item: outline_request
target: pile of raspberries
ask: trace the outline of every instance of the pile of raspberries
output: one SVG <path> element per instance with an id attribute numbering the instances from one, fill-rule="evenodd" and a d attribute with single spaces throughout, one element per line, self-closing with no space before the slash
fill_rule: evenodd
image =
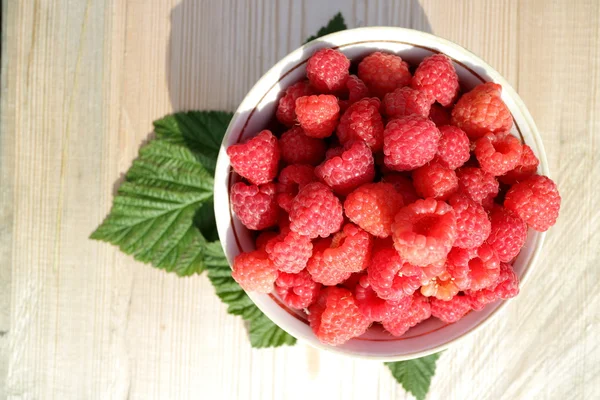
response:
<path id="1" fill-rule="evenodd" d="M 243 178 L 231 187 L 230 202 L 234 213 L 247 228 L 256 232 L 256 250 L 235 257 L 232 276 L 245 290 L 265 293 L 276 292 L 289 307 L 304 310 L 319 341 L 336 346 L 364 333 L 373 323 L 380 323 L 391 335 L 399 336 L 431 316 L 452 324 L 473 310 L 480 310 L 488 304 L 518 295 L 520 284 L 511 264 L 526 241 L 528 227 L 538 231 L 548 231 L 558 217 L 561 199 L 554 181 L 537 173 L 539 161 L 531 148 L 509 133 L 514 121 L 501 96 L 502 87 L 490 81 L 464 93 L 451 59 L 440 53 L 426 58 L 414 69 L 397 55 L 381 52 L 370 53 L 355 65 L 339 50 L 326 48 L 316 51 L 307 62 L 305 79 L 287 88 L 279 100 L 276 115 L 280 128 L 276 134 L 265 129 L 245 143 L 233 145 L 226 150 L 234 171 Z"/>

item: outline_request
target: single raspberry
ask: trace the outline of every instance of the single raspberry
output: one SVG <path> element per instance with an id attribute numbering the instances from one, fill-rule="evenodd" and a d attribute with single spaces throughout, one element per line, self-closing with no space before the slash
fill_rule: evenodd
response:
<path id="1" fill-rule="evenodd" d="M 404 262 L 392 246 L 392 243 L 386 246 L 378 246 L 374 249 L 372 258 L 367 270 L 369 283 L 380 298 L 393 301 L 396 301 L 411 295 L 418 289 L 421 284 L 421 272 L 420 268 Z"/>
<path id="2" fill-rule="evenodd" d="M 284 303 L 293 308 L 302 309 L 309 307 L 316 299 L 321 289 L 321 285 L 313 281 L 310 275 L 305 269 L 297 273 L 292 273 L 280 272 L 275 282 L 275 290 L 282 299 Z"/>
<path id="3" fill-rule="evenodd" d="M 445 200 L 458 189 L 458 179 L 454 170 L 447 168 L 436 162 L 431 162 L 414 170 L 412 174 L 414 186 L 418 194 L 423 198 L 432 197 L 441 200 Z"/>
<path id="4" fill-rule="evenodd" d="M 305 135 L 303 130 L 298 126 L 296 126 L 282 134 L 279 140 L 282 161 L 288 164 L 302 164 L 317 165 L 322 162 L 325 156 L 326 148 L 325 142 L 319 139 L 309 137 Z"/>
<path id="5" fill-rule="evenodd" d="M 316 181 L 316 177 L 314 174 L 314 168 L 309 165 L 289 165 L 281 170 L 278 179 L 278 183 L 276 184 L 277 192 L 276 200 L 278 205 L 287 212 L 290 212 L 293 200 L 301 188 L 307 184 Z"/>
<path id="6" fill-rule="evenodd" d="M 337 92 L 344 88 L 349 75 L 350 62 L 346 56 L 338 50 L 327 48 L 316 51 L 308 60 L 306 68 L 306 74 L 310 83 L 314 88 L 323 93 L 330 93 Z"/>
<path id="7" fill-rule="evenodd" d="M 517 256 L 525 243 L 527 236 L 527 227 L 525 223 L 521 218 L 511 211 L 501 206 L 496 206 L 490 211 L 491 229 L 490 233 L 487 239 L 487 243 L 493 247 L 502 262 L 509 262 Z"/>
<path id="8" fill-rule="evenodd" d="M 481 167 L 484 171 L 496 176 L 501 175 L 511 170 L 517 166 L 521 158 L 522 150 L 522 146 L 519 140 L 515 137 L 509 134 L 502 133 L 497 135 L 492 134 L 488 134 L 482 137 L 475 142 L 475 148 L 474 152 Z"/>
<path id="9" fill-rule="evenodd" d="M 260 186 L 252 185 L 248 185 L 242 182 L 238 182 L 231 187 L 230 200 L 233 211 L 245 227 L 254 230 L 260 230 L 268 228 L 277 224 L 279 213 L 275 197 L 276 188 L 274 183 L 268 183 Z"/>
<path id="10" fill-rule="evenodd" d="M 309 96 L 315 94 L 314 90 L 310 85 L 308 81 L 301 81 L 287 88 L 284 95 L 279 101 L 276 113 L 276 118 L 283 124 L 292 127 L 296 122 L 296 115 L 295 111 L 297 98 L 305 96 Z"/>
<path id="11" fill-rule="evenodd" d="M 309 259 L 312 255 L 313 246 L 310 238 L 298 234 L 292 231 L 281 234 L 268 242 L 265 249 L 274 265 L 281 271 L 289 273 L 297 273 L 305 268 Z"/>
<path id="12" fill-rule="evenodd" d="M 436 298 L 432 299 L 430 303 L 431 307 L 431 315 L 439 319 L 448 324 L 456 322 L 466 315 L 471 310 L 470 299 L 466 296 L 456 296 L 447 301 L 440 300 Z"/>
<path id="13" fill-rule="evenodd" d="M 471 307 L 475 310 L 481 310 L 488 304 L 492 303 L 500 299 L 506 299 L 515 297 L 519 292 L 519 280 L 512 267 L 511 264 L 501 263 L 499 277 L 496 284 L 491 287 L 477 291 L 467 291 L 466 294 L 470 301 Z"/>
<path id="14" fill-rule="evenodd" d="M 396 118 L 412 114 L 417 114 L 425 117 L 429 116 L 431 105 L 434 100 L 425 93 L 406 86 L 394 90 L 393 92 L 387 93 L 384 97 L 383 103 L 386 115 L 391 118 Z"/>
<path id="15" fill-rule="evenodd" d="M 258 235 L 255 240 L 255 246 L 257 250 L 264 250 L 268 242 L 279 235 L 276 231 L 261 231 Z"/>
<path id="16" fill-rule="evenodd" d="M 321 139 L 327 137 L 331 136 L 337 126 L 340 108 L 336 97 L 332 95 L 314 95 L 299 97 L 296 101 L 296 110 L 297 120 L 307 136 Z"/>
<path id="17" fill-rule="evenodd" d="M 343 220 L 343 212 L 341 202 L 331 191 L 326 185 L 318 182 L 314 182 L 303 187 L 293 201 L 290 213 L 290 229 L 295 232 L 311 238 L 315 238 L 319 236 L 326 237 L 340 230 Z"/>
<path id="18" fill-rule="evenodd" d="M 332 238 L 327 238 L 325 239 L 316 240 L 313 244 L 313 254 L 309 260 L 306 269 L 311 275 L 313 280 L 328 286 L 333 286 L 341 283 L 349 279 L 353 273 L 340 269 L 334 264 L 324 261 L 323 253 L 330 248 L 332 242 Z"/>
<path id="19" fill-rule="evenodd" d="M 356 141 L 348 145 L 348 146 L 341 155 L 330 158 L 315 168 L 315 173 L 318 178 L 332 188 L 335 193 L 342 195 L 346 195 L 359 186 L 373 181 L 375 174 L 374 162 L 372 153 L 366 143 L 360 141 Z"/>
<path id="20" fill-rule="evenodd" d="M 479 168 L 469 167 L 464 167 L 457 170 L 459 189 L 461 191 L 475 202 L 481 204 L 485 207 L 490 206 L 499 191 L 499 184 L 495 177 Z"/>
<path id="21" fill-rule="evenodd" d="M 318 339 L 323 343 L 335 346 L 342 344 L 354 337 L 362 335 L 370 325 L 371 321 L 360 312 L 352 292 L 346 289 L 335 287 L 330 287 L 322 289 L 316 301 L 308 308 L 309 314 L 308 316 L 310 325 Z"/>
<path id="22" fill-rule="evenodd" d="M 431 307 L 428 299 L 416 292 L 412 297 L 408 297 L 411 301 L 410 305 L 404 313 L 397 314 L 383 321 L 383 327 L 390 333 L 395 336 L 402 336 L 410 329 L 431 316 Z"/>
<path id="23" fill-rule="evenodd" d="M 389 319 L 406 312 L 410 306 L 412 301 L 411 296 L 406 296 L 397 301 L 390 301 L 379 298 L 375 292 L 370 286 L 369 282 L 366 276 L 363 276 L 355 288 L 355 298 L 361 313 L 371 321 L 380 321 Z"/>
<path id="24" fill-rule="evenodd" d="M 385 164 L 389 169 L 400 171 L 411 170 L 421 166 L 431 161 L 437 152 L 438 144 L 441 135 L 440 132 L 432 121 L 419 115 L 414 114 L 396 119 L 389 122 L 386 126 L 384 132 L 384 146 Z"/>
<path id="25" fill-rule="evenodd" d="M 441 134 L 436 155 L 434 160 L 448 168 L 454 170 L 460 167 L 468 161 L 470 157 L 470 141 L 466 134 L 460 129 L 454 126 L 446 125 L 439 128 Z"/>
<path id="26" fill-rule="evenodd" d="M 231 165 L 234 171 L 254 184 L 259 185 L 272 181 L 277 174 L 280 152 L 277 139 L 269 130 L 263 130 L 259 134 L 243 144 L 236 144 L 231 146 L 227 149 L 227 153 L 230 159 Z"/>
<path id="27" fill-rule="evenodd" d="M 431 107 L 429 115 L 429 119 L 433 121 L 437 125 L 435 126 L 441 127 L 446 125 L 450 125 L 451 119 L 449 110 L 443 107 L 438 104 L 434 103 Z"/>
<path id="28" fill-rule="evenodd" d="M 451 60 L 445 55 L 441 54 L 435 54 L 424 59 L 418 66 L 412 79 L 411 86 L 416 89 L 425 93 L 443 106 L 448 106 L 453 103 L 458 94 L 459 86 L 458 76 L 453 65 Z"/>
<path id="29" fill-rule="evenodd" d="M 254 291 L 264 293 L 269 293 L 273 290 L 273 285 L 278 275 L 278 271 L 274 265 L 270 260 L 264 250 L 257 250 L 246 253 L 242 253 L 235 257 L 233 264 L 232 276 L 239 285 L 246 291 Z"/>
<path id="30" fill-rule="evenodd" d="M 519 162 L 514 169 L 499 177 L 498 178 L 501 182 L 510 185 L 523 181 L 536 173 L 539 163 L 538 159 L 528 145 L 523 144 L 521 157 Z"/>
<path id="31" fill-rule="evenodd" d="M 447 268 L 450 275 L 454 278 L 457 285 L 461 290 L 478 290 L 492 286 L 497 281 L 499 274 L 500 260 L 492 247 L 489 244 L 485 243 L 477 248 L 469 249 L 453 248 L 448 255 Z"/>
<path id="32" fill-rule="evenodd" d="M 462 129 L 468 135 L 470 139 L 474 140 L 490 132 L 494 133 L 509 131 L 512 126 L 513 122 L 512 116 L 508 108 L 501 98 L 501 92 L 502 88 L 499 84 L 488 82 L 479 85 L 461 97 L 452 110 L 452 124 Z"/>
<path id="33" fill-rule="evenodd" d="M 381 98 L 387 93 L 391 92 L 398 87 L 407 86 L 411 80 L 411 75 L 407 64 L 397 55 L 379 52 L 374 52 L 363 59 L 358 66 L 358 76 L 367 86 L 371 94 Z"/>
<path id="34" fill-rule="evenodd" d="M 405 261 L 418 266 L 424 266 L 438 261 L 446 256 L 452 247 L 456 236 L 456 221 L 453 209 L 447 203 L 430 198 L 423 200 L 418 200 L 414 203 L 404 207 L 399 211 L 392 226 L 392 234 L 395 248 Z"/>
<path id="35" fill-rule="evenodd" d="M 346 86 L 348 90 L 349 95 L 348 100 L 350 104 L 352 104 L 366 97 L 368 97 L 369 93 L 368 89 L 364 82 L 355 75 L 350 75 L 346 83 Z"/>
<path id="36" fill-rule="evenodd" d="M 383 120 L 379 112 L 380 102 L 378 98 L 365 98 L 351 105 L 342 116 L 336 132 L 341 144 L 345 145 L 352 141 L 357 140 L 364 141 L 371 149 L 374 152 L 380 151 L 383 146 L 383 133 L 384 127 Z"/>
<path id="37" fill-rule="evenodd" d="M 504 206 L 508 209 L 514 212 L 526 222 L 531 228 L 541 232 L 547 231 L 550 227 L 554 225 L 558 217 L 560 208 L 561 198 L 556 185 L 552 180 L 547 177 L 538 175 L 534 175 L 521 182 L 517 183 L 510 188 L 505 197 Z"/>
<path id="38" fill-rule="evenodd" d="M 342 230 L 333 236 L 330 248 L 323 250 L 322 262 L 326 264 L 341 270 L 351 272 L 357 272 L 365 269 L 369 263 L 373 241 L 372 237 L 366 232 L 353 224 L 349 223 L 344 226 Z"/>
<path id="39" fill-rule="evenodd" d="M 448 203 L 453 207 L 455 213 L 457 224 L 457 236 L 453 246 L 463 248 L 472 248 L 479 247 L 490 235 L 492 225 L 484 208 L 479 204 L 475 202 L 462 193 L 456 193 L 448 199 Z"/>
<path id="40" fill-rule="evenodd" d="M 380 182 L 363 185 L 356 189 L 348 195 L 344 203 L 344 208 L 346 216 L 353 222 L 372 235 L 384 238 L 391 234 L 391 225 L 397 212 L 403 205 L 402 196 L 395 191 L 393 185 L 386 183 Z"/>
<path id="41" fill-rule="evenodd" d="M 410 204 L 414 202 L 420 198 L 417 194 L 412 181 L 408 178 L 398 173 L 386 173 L 382 178 L 383 182 L 391 183 L 399 194 L 402 195 L 404 205 Z"/>
<path id="42" fill-rule="evenodd" d="M 428 281 L 424 283 L 420 290 L 421 294 L 427 297 L 434 297 L 439 300 L 448 301 L 457 295 L 461 288 L 462 287 L 468 287 L 468 278 L 464 277 L 458 278 L 454 278 L 445 268 L 444 271 L 433 277 Z"/>

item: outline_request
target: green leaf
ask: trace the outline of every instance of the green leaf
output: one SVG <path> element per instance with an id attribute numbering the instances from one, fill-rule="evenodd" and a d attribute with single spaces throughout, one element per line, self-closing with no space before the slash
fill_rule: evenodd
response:
<path id="1" fill-rule="evenodd" d="M 109 215 L 99 227 L 92 233 L 91 238 L 108 242 L 118 246 L 124 253 L 133 255 L 135 259 L 184 276 L 201 272 L 204 267 L 203 254 L 206 241 L 194 223 L 194 216 L 197 210 L 203 203 L 212 201 L 213 179 L 197 160 L 194 154 L 184 147 L 159 140 L 153 140 L 141 149 L 139 155 L 126 175 L 125 180 L 119 188 Z"/>
<path id="2" fill-rule="evenodd" d="M 158 138 L 171 143 L 183 145 L 195 154 L 198 160 L 211 175 L 215 173 L 216 160 L 218 155 L 222 140 L 230 121 L 234 113 L 219 111 L 190 111 L 177 113 L 165 116 L 161 119 L 154 121 L 154 126 L 155 132 Z"/>
<path id="3" fill-rule="evenodd" d="M 250 340 L 252 347 L 258 348 L 271 347 L 277 347 L 283 345 L 295 345 L 296 339 L 284 331 L 267 318 L 250 299 L 240 286 L 231 276 L 231 269 L 223 252 L 220 243 L 214 242 L 207 244 L 205 252 L 205 264 L 207 271 L 208 277 L 215 288 L 216 293 L 221 300 L 228 305 L 228 313 L 240 316 L 249 322 L 249 326 Z"/>
<path id="4" fill-rule="evenodd" d="M 321 28 L 317 33 L 317 34 L 312 36 L 307 39 L 305 43 L 312 41 L 318 38 L 329 34 L 347 29 L 344 19 L 341 13 L 339 12 L 331 19 L 326 26 Z"/>
<path id="5" fill-rule="evenodd" d="M 435 373 L 436 367 L 436 362 L 442 353 L 437 353 L 424 357 L 411 360 L 396 362 L 386 362 L 385 364 L 390 370 L 395 379 L 403 386 L 405 390 L 413 394 L 417 400 L 424 400 L 430 388 L 431 380 Z"/>

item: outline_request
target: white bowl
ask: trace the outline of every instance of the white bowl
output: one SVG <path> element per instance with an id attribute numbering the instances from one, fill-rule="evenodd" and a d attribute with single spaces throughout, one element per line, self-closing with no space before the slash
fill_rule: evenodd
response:
<path id="1" fill-rule="evenodd" d="M 369 27 L 342 31 L 322 37 L 299 48 L 285 57 L 264 75 L 247 94 L 232 119 L 222 143 L 216 169 L 214 194 L 216 220 L 220 239 L 230 264 L 240 252 L 254 250 L 253 236 L 232 213 L 229 203 L 229 189 L 236 179 L 225 151 L 231 145 L 246 140 L 265 128 L 274 116 L 278 100 L 283 90 L 304 77 L 307 59 L 319 48 L 334 47 L 341 51 L 351 60 L 359 59 L 376 50 L 381 50 L 397 54 L 415 66 L 425 57 L 435 53 L 443 53 L 452 59 L 462 85 L 468 89 L 485 81 L 494 81 L 503 87 L 502 98 L 511 111 L 515 122 L 512 132 L 530 146 L 540 161 L 539 172 L 548 176 L 547 162 L 541 138 L 529 112 L 516 92 L 501 75 L 485 62 L 467 50 L 447 40 L 420 31 L 391 27 Z M 396 361 L 420 357 L 440 351 L 472 333 L 483 325 L 502 308 L 505 302 L 496 302 L 477 312 L 472 312 L 456 323 L 447 325 L 433 317 L 410 330 L 399 339 L 380 329 L 372 328 L 361 337 L 355 338 L 340 346 L 334 347 L 323 344 L 315 337 L 303 313 L 286 307 L 275 294 L 248 293 L 251 299 L 270 319 L 287 332 L 317 348 L 358 357 L 389 361 Z M 521 289 L 534 264 L 542 246 L 545 234 L 530 230 L 525 246 L 514 263 L 514 268 L 521 280 Z"/>

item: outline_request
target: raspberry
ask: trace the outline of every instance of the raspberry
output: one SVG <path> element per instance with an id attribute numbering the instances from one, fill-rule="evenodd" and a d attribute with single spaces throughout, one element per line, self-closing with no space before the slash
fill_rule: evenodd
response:
<path id="1" fill-rule="evenodd" d="M 462 129 L 473 140 L 477 139 L 490 132 L 494 133 L 509 131 L 513 123 L 512 116 L 508 108 L 501 98 L 501 86 L 491 82 L 479 85 L 461 97 L 454 107 L 452 113 L 452 124 Z"/>
<path id="2" fill-rule="evenodd" d="M 471 310 L 470 299 L 466 296 L 456 296 L 447 301 L 440 300 L 435 298 L 431 300 L 430 304 L 431 306 L 431 315 L 439 319 L 448 324 L 456 322 L 466 315 Z"/>
<path id="3" fill-rule="evenodd" d="M 308 165 L 289 165 L 281 170 L 278 178 L 278 182 L 276 186 L 277 190 L 276 200 L 278 205 L 287 212 L 290 212 L 292 203 L 294 198 L 303 186 L 316 180 L 314 173 L 314 169 Z"/>
<path id="4" fill-rule="evenodd" d="M 441 134 L 436 155 L 434 160 L 438 162 L 442 165 L 450 169 L 454 170 L 460 167 L 470 159 L 470 143 L 466 134 L 461 129 L 449 125 L 438 128 Z"/>
<path id="5" fill-rule="evenodd" d="M 232 145 L 227 149 L 227 153 L 230 159 L 231 165 L 236 173 L 245 178 L 255 185 L 260 185 L 272 181 L 277 174 L 280 152 L 277 140 L 269 130 L 263 130 L 256 136 L 245 143 Z"/>
<path id="6" fill-rule="evenodd" d="M 368 265 L 370 258 L 373 241 L 369 234 L 355 225 L 349 223 L 344 226 L 342 230 L 334 235 L 329 248 L 323 250 L 322 259 L 322 263 L 326 266 L 330 266 L 348 272 L 356 272 L 364 270 Z"/>
<path id="7" fill-rule="evenodd" d="M 326 48 L 316 51 L 309 59 L 306 68 L 306 74 L 311 85 L 320 92 L 326 93 L 337 92 L 344 88 L 349 75 L 350 62 L 344 54 L 337 50 Z"/>
<path id="8" fill-rule="evenodd" d="M 410 328 L 427 319 L 431 316 L 431 307 L 428 299 L 416 292 L 412 297 L 408 297 L 411 301 L 410 305 L 404 313 L 397 314 L 383 321 L 383 327 L 390 333 L 395 336 L 401 336 L 409 330 Z"/>
<path id="9" fill-rule="evenodd" d="M 401 209 L 396 216 L 392 228 L 394 246 L 403 260 L 415 265 L 422 266 L 436 262 L 446 257 L 452 246 L 456 237 L 456 221 L 453 209 L 447 203 L 430 198 L 423 200 L 419 200 Z"/>
<path id="10" fill-rule="evenodd" d="M 292 273 L 280 272 L 275 282 L 275 290 L 285 303 L 292 308 L 301 309 L 309 307 L 316 299 L 320 291 L 321 285 L 313 281 L 310 275 L 306 270 L 303 270 L 298 273 Z"/>
<path id="11" fill-rule="evenodd" d="M 539 161 L 529 146 L 523 143 L 521 157 L 519 162 L 514 169 L 499 177 L 498 178 L 501 182 L 510 185 L 522 181 L 535 174 L 539 165 Z"/>
<path id="12" fill-rule="evenodd" d="M 423 295 L 427 297 L 434 297 L 437 299 L 447 301 L 453 298 L 461 290 L 460 287 L 468 287 L 467 282 L 467 278 L 463 277 L 458 279 L 454 278 L 448 271 L 444 270 L 443 272 L 433 277 L 421 287 L 420 292 Z"/>
<path id="13" fill-rule="evenodd" d="M 365 183 L 371 182 L 374 178 L 375 174 L 374 162 L 372 153 L 365 142 L 357 141 L 350 144 L 341 155 L 330 158 L 315 168 L 315 173 L 318 178 L 332 188 L 335 193 L 342 195 L 346 195 L 359 186 Z"/>
<path id="14" fill-rule="evenodd" d="M 489 287 L 497 281 L 499 273 L 500 260 L 492 247 L 488 244 L 484 243 L 480 247 L 472 249 L 463 249 L 455 247 L 448 255 L 447 268 L 449 273 L 455 280 L 459 289 L 463 290 L 467 289 L 478 290 Z"/>
<path id="15" fill-rule="evenodd" d="M 253 230 L 260 230 L 268 228 L 277 224 L 279 213 L 275 198 L 275 184 L 269 183 L 260 186 L 252 185 L 248 185 L 242 182 L 238 182 L 231 187 L 230 200 L 233 210 L 244 226 Z"/>
<path id="16" fill-rule="evenodd" d="M 396 119 L 389 122 L 385 128 L 384 133 L 384 160 L 387 167 L 393 170 L 401 171 L 414 169 L 423 165 L 432 160 L 436 153 L 441 134 L 433 122 L 419 115 L 414 114 Z"/>
<path id="17" fill-rule="evenodd" d="M 526 222 L 531 228 L 541 232 L 545 231 L 555 224 L 559 214 L 561 199 L 556 184 L 546 176 L 535 175 L 519 183 L 517 183 L 510 188 L 505 197 L 504 206 L 508 209 L 514 212 Z"/>
<path id="18" fill-rule="evenodd" d="M 374 249 L 372 258 L 368 268 L 368 279 L 372 288 L 380 298 L 393 301 L 396 301 L 411 295 L 418 289 L 421 284 L 420 279 L 420 268 L 404 262 L 392 246 L 392 242 L 387 245 Z"/>
<path id="19" fill-rule="evenodd" d="M 309 137 L 305 135 L 303 130 L 298 126 L 296 126 L 282 134 L 279 140 L 279 145 L 281 153 L 281 159 L 288 164 L 301 164 L 318 165 L 325 157 L 326 146 L 325 142 L 319 139 Z"/>
<path id="20" fill-rule="evenodd" d="M 433 103 L 431 107 L 429 115 L 429 119 L 433 121 L 438 127 L 449 125 L 451 121 L 449 111 L 438 104 Z"/>
<path id="21" fill-rule="evenodd" d="M 387 93 L 392 91 L 397 88 L 408 85 L 411 79 L 411 75 L 407 63 L 402 60 L 399 56 L 391 54 L 379 52 L 374 52 L 363 59 L 358 66 L 358 76 L 368 87 L 371 94 L 381 98 Z"/>
<path id="22" fill-rule="evenodd" d="M 337 125 L 340 109 L 336 97 L 332 95 L 314 95 L 299 97 L 296 101 L 296 110 L 297 120 L 307 136 L 317 138 L 323 138 L 331 136 Z"/>
<path id="23" fill-rule="evenodd" d="M 349 93 L 349 98 L 348 100 L 350 104 L 352 104 L 368 96 L 369 92 L 367 87 L 364 82 L 355 75 L 350 75 L 346 83 L 347 88 Z"/>
<path id="24" fill-rule="evenodd" d="M 345 145 L 351 141 L 356 140 L 364 141 L 371 149 L 374 152 L 380 151 L 383 145 L 383 128 L 384 130 L 383 120 L 379 111 L 380 101 L 376 98 L 366 98 L 352 104 L 341 117 L 340 122 L 337 128 L 337 135 L 342 145 Z"/>
<path id="25" fill-rule="evenodd" d="M 418 194 L 423 198 L 432 197 L 441 200 L 445 200 L 458 189 L 458 179 L 454 171 L 443 166 L 436 162 L 431 162 L 414 170 L 412 174 L 414 186 Z"/>
<path id="26" fill-rule="evenodd" d="M 390 301 L 379 298 L 372 288 L 370 286 L 367 278 L 363 276 L 360 280 L 360 282 L 355 288 L 355 298 L 361 313 L 371 321 L 380 321 L 389 319 L 406 312 L 410 306 L 412 300 L 410 296 L 404 297 L 397 301 Z"/>
<path id="27" fill-rule="evenodd" d="M 382 181 L 387 182 L 392 184 L 397 192 L 402 195 L 404 206 L 414 202 L 420 198 L 417 194 L 415 189 L 411 180 L 404 176 L 397 173 L 388 173 L 383 176 Z"/>
<path id="28" fill-rule="evenodd" d="M 308 81 L 301 81 L 287 88 L 283 97 L 279 101 L 276 113 L 276 118 L 283 124 L 292 127 L 296 122 L 296 115 L 295 111 L 296 105 L 296 99 L 300 97 L 313 95 L 314 91 L 310 86 Z"/>
<path id="29" fill-rule="evenodd" d="M 492 225 L 484 208 L 479 204 L 475 202 L 463 194 L 457 193 L 450 197 L 448 202 L 453 208 L 455 213 L 457 224 L 457 236 L 453 246 L 461 248 L 472 248 L 479 247 L 490 235 Z"/>
<path id="30" fill-rule="evenodd" d="M 411 86 L 426 94 L 438 102 L 443 106 L 450 106 L 458 95 L 459 83 L 457 74 L 451 60 L 446 56 L 442 54 L 435 54 L 424 59 L 418 66 L 412 79 Z"/>
<path id="31" fill-rule="evenodd" d="M 499 189 L 499 184 L 495 177 L 479 168 L 469 167 L 464 167 L 457 170 L 459 189 L 461 191 L 470 198 L 477 203 L 487 206 L 491 204 L 498 193 Z"/>
<path id="32" fill-rule="evenodd" d="M 477 291 L 467 291 L 466 293 L 470 301 L 471 307 L 476 310 L 481 310 L 488 304 L 492 303 L 500 299 L 506 299 L 514 297 L 519 293 L 519 280 L 511 265 L 505 263 L 501 263 L 499 277 L 496 284 L 491 287 Z"/>
<path id="33" fill-rule="evenodd" d="M 442 276 L 446 271 L 446 260 L 445 258 L 437 262 L 424 266 L 418 267 L 421 271 L 421 284 L 424 285 L 430 284 L 432 279 Z"/>
<path id="34" fill-rule="evenodd" d="M 354 337 L 362 335 L 367 329 L 371 323 L 369 319 L 363 316 L 358 307 L 352 292 L 346 289 L 335 287 L 322 289 L 316 301 L 308 308 L 309 312 L 308 316 L 310 325 L 318 339 L 323 343 L 335 346 L 342 344 Z"/>
<path id="35" fill-rule="evenodd" d="M 269 259 L 265 250 L 258 250 L 246 253 L 242 253 L 234 258 L 232 276 L 239 285 L 246 291 L 254 291 L 264 293 L 269 293 L 273 290 L 273 285 L 278 275 L 278 271 L 274 265 Z"/>
<path id="36" fill-rule="evenodd" d="M 344 203 L 344 208 L 346 216 L 353 222 L 372 235 L 384 238 L 391 234 L 391 225 L 397 212 L 403 205 L 402 196 L 397 193 L 392 185 L 387 183 L 380 182 L 363 185 L 356 189 L 348 195 Z"/>
<path id="37" fill-rule="evenodd" d="M 527 236 L 527 228 L 525 223 L 521 218 L 511 211 L 501 206 L 496 206 L 490 211 L 491 229 L 487 242 L 495 250 L 499 257 L 500 261 L 505 262 L 509 262 L 518 255 L 526 240 Z"/>
<path id="38" fill-rule="evenodd" d="M 290 229 L 295 232 L 308 237 L 315 238 L 319 236 L 326 237 L 340 229 L 343 221 L 343 212 L 341 202 L 331 191 L 327 186 L 318 182 L 314 182 L 303 187 L 293 201 L 290 213 Z"/>
<path id="39" fill-rule="evenodd" d="M 255 240 L 255 246 L 257 250 L 264 250 L 268 242 L 279 235 L 277 232 L 273 231 L 263 231 L 258 234 L 258 235 Z"/>
<path id="40" fill-rule="evenodd" d="M 522 146 L 517 138 L 509 134 L 502 133 L 497 135 L 492 134 L 488 134 L 482 137 L 475 142 L 475 155 L 482 169 L 487 172 L 496 176 L 501 175 L 511 170 L 517 166 L 521 158 L 522 150 Z"/>
<path id="41" fill-rule="evenodd" d="M 311 275 L 313 280 L 327 286 L 331 286 L 339 284 L 345 281 L 351 277 L 352 273 L 339 269 L 335 264 L 329 263 L 325 263 L 323 255 L 324 251 L 330 248 L 332 241 L 331 237 L 313 242 L 313 254 L 307 264 L 307 270 Z"/>
<path id="42" fill-rule="evenodd" d="M 288 231 L 270 240 L 266 245 L 265 249 L 270 259 L 279 270 L 288 273 L 297 273 L 305 268 L 309 259 L 312 255 L 313 246 L 310 238 L 298 234 L 292 231 Z"/>
<path id="43" fill-rule="evenodd" d="M 383 103 L 386 115 L 391 118 L 395 118 L 412 114 L 417 114 L 428 118 L 433 99 L 423 92 L 405 86 L 394 90 L 393 92 L 387 93 L 384 97 Z"/>

